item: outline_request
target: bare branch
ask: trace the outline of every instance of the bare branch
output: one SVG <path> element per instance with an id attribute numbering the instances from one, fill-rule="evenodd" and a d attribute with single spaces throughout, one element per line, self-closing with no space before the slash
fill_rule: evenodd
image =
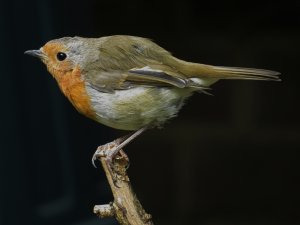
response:
<path id="1" fill-rule="evenodd" d="M 126 171 L 128 164 L 128 160 L 127 156 L 120 154 L 120 156 L 117 156 L 113 162 L 113 167 L 110 171 L 107 161 L 107 152 L 117 145 L 116 140 L 105 145 L 99 147 L 97 151 L 100 151 L 102 156 L 99 159 L 105 172 L 107 178 L 113 194 L 114 200 L 112 203 L 104 205 L 96 205 L 94 208 L 94 213 L 101 218 L 114 216 L 118 221 L 122 225 L 153 225 L 152 219 L 151 215 L 146 213 L 132 189 L 129 178 Z"/>

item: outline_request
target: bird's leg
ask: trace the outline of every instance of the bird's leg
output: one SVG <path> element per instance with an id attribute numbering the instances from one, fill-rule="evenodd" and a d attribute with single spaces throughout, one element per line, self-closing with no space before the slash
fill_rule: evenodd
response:
<path id="1" fill-rule="evenodd" d="M 122 138 L 121 137 L 122 141 L 117 147 L 116 145 L 116 148 L 111 150 L 109 153 L 109 158 L 110 156 L 112 160 L 117 154 L 118 154 L 121 149 L 127 145 L 136 138 L 144 132 L 147 128 L 145 127 L 146 128 L 142 128 L 136 131 L 132 134 L 129 137 L 129 135 Z"/>
<path id="2" fill-rule="evenodd" d="M 133 134 L 124 136 L 124 137 L 119 138 L 114 141 L 98 147 L 97 151 L 94 154 L 92 159 L 92 163 L 96 168 L 95 164 L 95 160 L 99 157 L 105 157 L 106 162 L 108 166 L 108 168 L 114 180 L 115 177 L 113 174 L 113 170 L 114 166 L 113 165 L 113 161 L 117 154 L 120 153 L 123 158 L 127 161 L 129 162 L 128 156 L 126 154 L 122 149 L 124 147 L 144 132 L 147 128 L 148 127 L 144 127 L 134 132 Z M 116 183 L 116 180 L 113 182 Z"/>

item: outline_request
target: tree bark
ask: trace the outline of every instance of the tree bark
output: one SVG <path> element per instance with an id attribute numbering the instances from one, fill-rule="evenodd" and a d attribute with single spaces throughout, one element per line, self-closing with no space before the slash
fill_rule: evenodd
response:
<path id="1" fill-rule="evenodd" d="M 111 150 L 111 149 L 119 144 L 115 140 L 105 145 L 98 147 L 98 151 L 101 155 L 98 159 L 100 160 L 113 194 L 114 201 L 108 204 L 104 205 L 98 205 L 94 206 L 94 213 L 101 218 L 108 217 L 115 217 L 121 225 L 153 225 L 152 219 L 151 215 L 146 213 L 132 189 L 129 178 L 127 174 L 127 168 L 129 161 L 125 154 L 119 154 L 113 161 L 113 169 L 108 168 L 111 166 L 107 163 L 107 152 Z"/>

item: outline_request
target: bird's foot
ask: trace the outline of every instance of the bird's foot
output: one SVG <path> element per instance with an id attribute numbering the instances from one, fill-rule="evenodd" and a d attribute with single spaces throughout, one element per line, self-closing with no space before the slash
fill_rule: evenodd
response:
<path id="1" fill-rule="evenodd" d="M 95 164 L 95 160 L 101 158 L 105 160 L 107 167 L 108 170 L 111 176 L 113 182 L 117 187 L 116 183 L 118 179 L 124 181 L 128 180 L 128 176 L 126 174 L 126 169 L 127 171 L 129 165 L 129 161 L 128 157 L 122 149 L 123 148 L 133 140 L 143 133 L 147 128 L 148 127 L 144 127 L 134 132 L 133 134 L 122 137 L 114 141 L 98 147 L 97 151 L 95 153 L 92 158 L 92 163 L 96 168 Z"/>
<path id="2" fill-rule="evenodd" d="M 92 160 L 92 165 L 96 168 L 97 168 L 96 163 L 95 165 L 96 160 L 101 158 L 102 157 L 107 157 L 108 153 L 108 151 L 109 151 L 115 147 L 117 143 L 111 142 L 100 146 L 99 146 L 93 155 Z"/>
<path id="3" fill-rule="evenodd" d="M 108 170 L 111 176 L 113 182 L 116 187 L 118 187 L 117 183 L 118 179 L 123 180 L 127 180 L 126 171 L 128 169 L 129 165 L 129 159 L 127 155 L 123 150 L 118 148 L 119 145 L 122 140 L 118 139 L 114 141 L 98 147 L 92 158 L 92 163 L 96 168 L 95 162 L 97 159 L 104 158 Z"/>

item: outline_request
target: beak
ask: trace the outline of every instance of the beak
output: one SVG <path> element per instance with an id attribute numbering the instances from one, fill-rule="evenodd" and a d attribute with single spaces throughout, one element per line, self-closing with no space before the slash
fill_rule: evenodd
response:
<path id="1" fill-rule="evenodd" d="M 24 54 L 25 54 L 36 57 L 41 59 L 45 57 L 44 53 L 40 50 L 27 50 L 29 51 L 25 51 Z"/>

